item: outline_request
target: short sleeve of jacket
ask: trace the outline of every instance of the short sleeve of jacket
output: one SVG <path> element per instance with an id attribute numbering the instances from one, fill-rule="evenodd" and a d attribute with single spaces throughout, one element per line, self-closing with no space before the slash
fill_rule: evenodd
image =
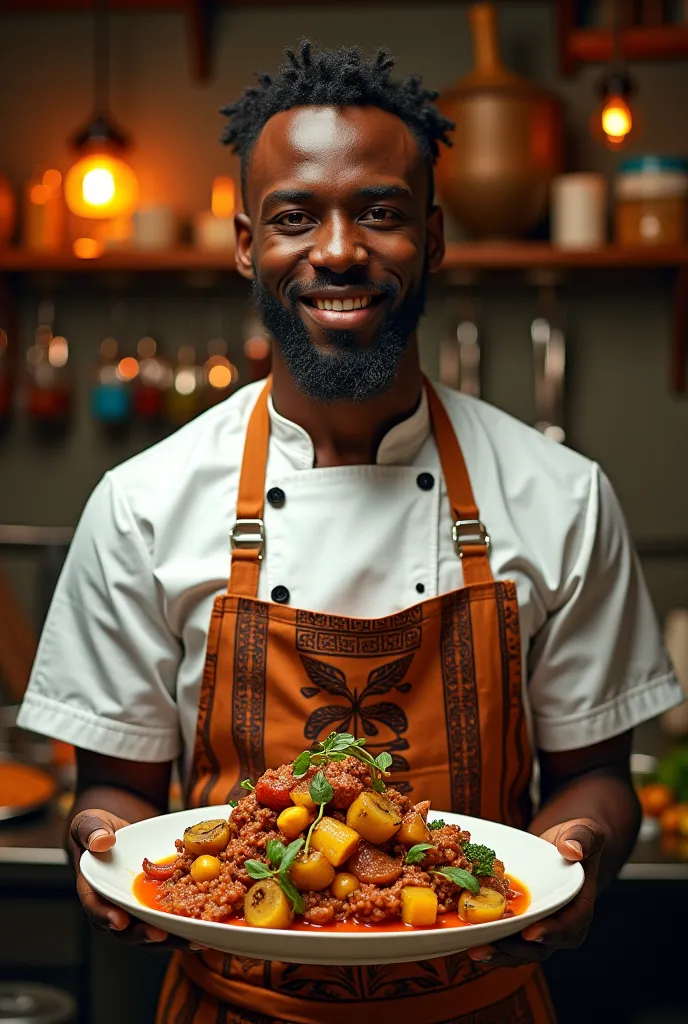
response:
<path id="1" fill-rule="evenodd" d="M 166 623 L 148 551 L 123 493 L 108 473 L 92 493 L 77 528 L 44 625 L 32 673 L 18 719 L 21 726 L 83 748 L 126 759 L 154 762 L 174 759 L 180 751 L 180 731 L 174 694 L 181 647 Z"/>
<path id="2" fill-rule="evenodd" d="M 593 463 L 587 508 L 583 510 L 584 521 L 576 532 L 575 550 L 566 558 L 561 588 L 553 599 L 546 622 L 532 640 L 529 652 L 529 697 L 537 747 L 547 751 L 560 751 L 588 746 L 620 734 L 682 702 L 683 693 L 671 669 L 642 572 L 618 501 L 606 476 Z"/>

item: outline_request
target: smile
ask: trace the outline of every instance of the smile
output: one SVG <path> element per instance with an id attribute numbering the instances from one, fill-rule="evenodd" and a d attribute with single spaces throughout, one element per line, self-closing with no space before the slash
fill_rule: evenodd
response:
<path id="1" fill-rule="evenodd" d="M 344 297 L 304 296 L 299 300 L 306 317 L 322 327 L 347 330 L 359 329 L 368 325 L 378 317 L 380 310 L 384 308 L 384 297 L 380 295 L 361 294 L 357 295 L 350 293 Z"/>
<path id="2" fill-rule="evenodd" d="M 349 311 L 357 309 L 366 308 L 372 302 L 372 297 L 368 295 L 358 297 L 339 299 L 323 299 L 316 297 L 310 299 L 306 298 L 304 301 L 313 305 L 320 310 Z"/>

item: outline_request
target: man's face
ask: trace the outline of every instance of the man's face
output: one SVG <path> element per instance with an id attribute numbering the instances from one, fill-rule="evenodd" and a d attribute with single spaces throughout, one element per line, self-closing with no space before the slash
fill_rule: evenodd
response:
<path id="1" fill-rule="evenodd" d="M 363 401 L 390 389 L 403 355 L 413 336 L 424 305 L 428 272 L 440 264 L 443 253 L 441 212 L 435 207 L 429 213 L 427 171 L 414 136 L 398 117 L 373 107 L 302 107 L 277 114 L 268 121 L 252 153 L 247 178 L 247 215 L 237 217 L 237 263 L 242 274 L 253 279 L 253 294 L 265 326 L 273 337 L 298 388 L 316 401 Z"/>

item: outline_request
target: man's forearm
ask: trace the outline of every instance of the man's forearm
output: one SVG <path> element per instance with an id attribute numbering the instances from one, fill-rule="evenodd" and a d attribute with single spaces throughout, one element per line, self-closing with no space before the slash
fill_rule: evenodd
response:
<path id="1" fill-rule="evenodd" d="M 139 821 L 159 815 L 162 810 L 141 797 L 119 787 L 98 785 L 85 789 L 77 795 L 68 820 L 71 822 L 75 815 L 81 811 L 92 809 L 106 810 L 129 823 Z M 77 864 L 82 852 L 69 834 L 68 829 L 66 839 L 66 850 L 73 864 Z"/>
<path id="2" fill-rule="evenodd" d="M 591 818 L 604 830 L 605 842 L 600 861 L 598 880 L 598 890 L 602 889 L 614 879 L 632 851 L 636 840 L 641 819 L 640 808 L 630 781 L 614 775 L 593 771 L 569 782 L 546 799 L 529 827 L 532 833 L 540 835 L 550 828 L 566 821 L 578 818 Z"/>

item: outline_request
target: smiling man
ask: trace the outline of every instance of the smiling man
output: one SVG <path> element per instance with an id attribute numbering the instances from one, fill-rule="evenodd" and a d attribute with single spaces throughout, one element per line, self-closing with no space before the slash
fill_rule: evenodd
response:
<path id="1" fill-rule="evenodd" d="M 365 734 L 372 752 L 391 751 L 394 786 L 434 807 L 499 820 L 541 835 L 567 859 L 583 861 L 586 879 L 579 897 L 558 913 L 498 945 L 438 961 L 347 969 L 253 961 L 188 947 L 174 957 L 160 1001 L 158 1023 L 233 1024 L 408 1021 L 474 1024 L 554 1021 L 538 962 L 584 940 L 598 889 L 612 879 L 634 845 L 640 815 L 628 775 L 632 728 L 683 699 L 664 654 L 645 586 L 612 488 L 596 465 L 487 405 L 429 383 L 420 373 L 416 332 L 429 276 L 443 259 L 442 215 L 433 198 L 433 163 L 451 128 L 416 79 L 396 81 L 386 52 L 369 59 L 353 48 L 316 53 L 304 42 L 272 79 L 266 74 L 229 109 L 226 139 L 240 155 L 245 212 L 237 216 L 237 260 L 273 341 L 273 373 L 106 476 L 88 502 L 53 600 L 20 723 L 77 745 L 79 773 L 70 844 L 82 904 L 94 922 L 129 942 L 173 942 L 99 898 L 78 873 L 79 852 L 108 850 L 122 825 L 166 810 L 171 761 L 180 756 L 188 803 L 202 808 L 241 794 L 240 781 L 283 763 L 334 728 Z M 540 804 L 534 812 L 529 797 L 535 760 L 540 768 Z"/>

